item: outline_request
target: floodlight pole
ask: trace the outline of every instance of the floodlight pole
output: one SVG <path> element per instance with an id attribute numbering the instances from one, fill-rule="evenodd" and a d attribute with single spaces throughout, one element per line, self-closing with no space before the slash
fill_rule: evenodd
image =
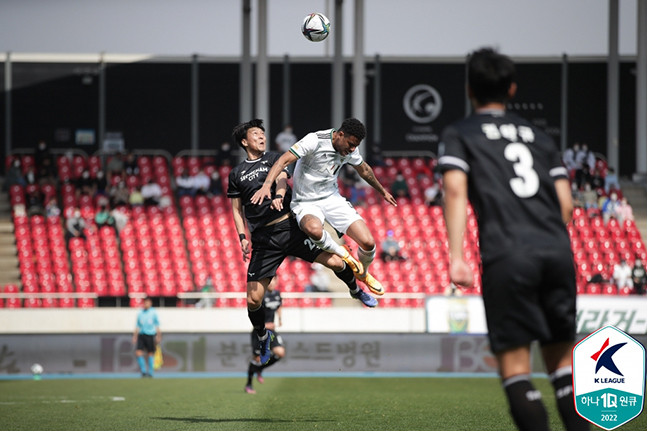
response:
<path id="1" fill-rule="evenodd" d="M 98 135 L 98 150 L 104 150 L 104 145 L 106 129 L 106 71 L 105 52 L 100 52 L 99 75 L 99 102 Z"/>
<path id="2" fill-rule="evenodd" d="M 638 22 L 637 31 L 638 35 L 637 48 L 636 73 L 636 171 L 644 177 L 647 176 L 647 0 L 638 0 Z"/>
<path id="3" fill-rule="evenodd" d="M 12 72 L 11 53 L 10 51 L 6 53 L 5 66 L 5 81 L 4 85 L 5 89 L 5 154 L 7 157 L 10 153 L 12 148 L 12 102 L 11 98 L 12 94 Z"/>
<path id="4" fill-rule="evenodd" d="M 339 127 L 344 118 L 344 94 L 345 90 L 344 75 L 344 67 L 342 53 L 343 34 L 342 29 L 343 14 L 342 12 L 343 0 L 335 0 L 334 11 L 334 21 L 331 26 L 334 33 L 334 48 L 332 74 L 332 112 L 331 118 L 333 127 Z"/>
<path id="5" fill-rule="evenodd" d="M 613 168 L 617 174 L 619 171 L 619 149 L 618 145 L 619 127 L 619 57 L 618 46 L 619 12 L 619 0 L 609 0 L 609 28 L 608 43 L 607 86 L 607 160 L 608 166 Z"/>
<path id="6" fill-rule="evenodd" d="M 271 136 L 270 127 L 269 94 L 269 66 L 267 52 L 267 41 L 268 37 L 267 24 L 267 0 L 257 0 L 258 8 L 258 40 L 257 47 L 258 51 L 256 65 L 256 85 L 255 89 L 256 93 L 255 103 L 256 118 L 264 119 L 265 131 L 267 137 Z"/>
<path id="7" fill-rule="evenodd" d="M 291 119 L 290 115 L 291 111 L 291 105 L 290 101 L 291 93 L 290 68 L 290 58 L 288 54 L 284 55 L 283 70 L 283 104 L 282 121 L 284 126 L 291 124 Z"/>
<path id="8" fill-rule="evenodd" d="M 561 89 L 561 110 L 560 133 L 560 149 L 562 153 L 566 150 L 568 139 L 568 57 L 565 52 L 562 57 Z"/>
<path id="9" fill-rule="evenodd" d="M 366 70 L 364 56 L 364 0 L 355 0 L 354 47 L 353 70 L 353 97 L 352 101 L 353 111 L 353 116 L 363 122 L 366 120 L 365 93 Z M 359 147 L 361 156 L 366 157 L 366 144 Z"/>
<path id="10" fill-rule="evenodd" d="M 192 57 L 191 73 L 191 149 L 196 151 L 199 147 L 199 68 L 198 55 L 194 54 Z"/>
<path id="11" fill-rule="evenodd" d="M 239 123 L 250 121 L 252 116 L 252 76 L 251 53 L 251 0 L 242 0 L 242 54 L 241 58 L 239 90 L 240 94 Z"/>

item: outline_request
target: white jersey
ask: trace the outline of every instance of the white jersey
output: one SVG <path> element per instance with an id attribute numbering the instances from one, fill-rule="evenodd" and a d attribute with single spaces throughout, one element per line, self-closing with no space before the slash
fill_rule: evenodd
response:
<path id="1" fill-rule="evenodd" d="M 294 180 L 292 202 L 303 202 L 320 200 L 339 192 L 337 180 L 341 167 L 347 163 L 357 167 L 363 163 L 363 159 L 357 148 L 347 156 L 343 156 L 334 150 L 332 143 L 332 134 L 336 129 L 329 129 L 308 134 L 290 148 L 290 152 L 298 158 L 293 176 Z"/>

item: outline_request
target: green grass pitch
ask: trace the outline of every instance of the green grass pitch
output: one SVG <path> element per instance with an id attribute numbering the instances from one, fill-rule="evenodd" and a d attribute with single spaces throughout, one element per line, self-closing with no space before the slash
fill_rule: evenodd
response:
<path id="1" fill-rule="evenodd" d="M 181 379 L 0 381 L 0 430 L 284 430 L 515 430 L 508 413 L 507 404 L 497 378 L 273 378 L 269 372 L 264 385 L 255 382 L 256 396 L 243 393 L 244 379 L 238 378 Z M 547 379 L 533 380 L 543 394 L 549 411 L 551 430 L 562 430 L 551 387 Z M 647 415 L 643 415 L 619 429 L 624 430 L 647 430 Z"/>

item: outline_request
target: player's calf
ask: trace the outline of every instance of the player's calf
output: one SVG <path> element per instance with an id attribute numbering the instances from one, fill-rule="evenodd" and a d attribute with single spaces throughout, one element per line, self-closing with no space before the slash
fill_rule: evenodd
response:
<path id="1" fill-rule="evenodd" d="M 569 431 L 582 431 L 590 429 L 589 422 L 579 416 L 575 410 L 573 398 L 572 375 L 572 368 L 570 365 L 558 369 L 549 375 L 549 379 L 554 387 L 556 400 L 559 412 L 565 427 Z"/>
<path id="2" fill-rule="evenodd" d="M 549 431 L 547 413 L 541 399 L 541 393 L 532 385 L 529 374 L 523 374 L 510 377 L 502 382 L 509 404 L 512 417 L 520 430 L 525 431 Z"/>

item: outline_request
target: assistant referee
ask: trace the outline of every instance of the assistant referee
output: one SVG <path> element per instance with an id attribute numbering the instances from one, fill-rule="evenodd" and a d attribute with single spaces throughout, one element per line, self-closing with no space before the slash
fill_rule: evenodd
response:
<path id="1" fill-rule="evenodd" d="M 137 322 L 132 341 L 136 346 L 135 354 L 143 377 L 153 377 L 154 356 L 156 349 L 156 345 L 161 342 L 161 332 L 159 326 L 159 321 L 157 312 L 152 306 L 152 299 L 147 297 L 144 301 L 144 308 L 137 314 Z M 147 365 L 144 358 L 144 350 L 148 355 Z M 148 365 L 148 372 L 145 366 Z"/>

